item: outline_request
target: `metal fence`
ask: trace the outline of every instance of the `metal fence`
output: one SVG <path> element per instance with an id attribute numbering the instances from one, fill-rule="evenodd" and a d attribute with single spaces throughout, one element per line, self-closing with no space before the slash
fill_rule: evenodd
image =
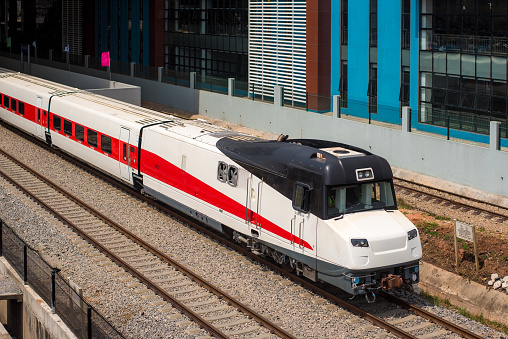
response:
<path id="1" fill-rule="evenodd" d="M 37 61 L 32 54 L 31 62 L 51 67 L 79 72 L 83 70 L 70 66 L 82 66 L 86 64 L 84 60 L 88 57 L 88 68 L 137 77 L 185 87 L 190 87 L 190 72 L 162 69 L 161 75 L 158 68 L 117 61 L 112 61 L 109 68 L 101 66 L 101 58 L 95 58 L 91 56 L 75 55 L 63 52 L 52 51 L 48 54 L 41 50 Z M 453 129 L 483 134 L 489 134 L 489 124 L 490 118 L 477 114 L 468 114 L 450 111 L 446 112 L 434 109 L 426 109 L 418 112 L 419 123 L 445 127 L 449 130 Z M 368 102 L 349 100 L 346 96 L 339 105 L 338 118 L 342 115 L 367 119 L 369 123 L 396 125 L 401 125 L 401 108 L 390 106 L 384 106 L 372 100 Z M 332 106 L 333 100 L 332 96 L 321 96 L 302 91 L 298 95 L 288 92 L 284 94 L 283 103 L 284 107 L 291 107 L 317 113 L 327 113 L 333 111 Z M 269 102 L 274 102 L 274 85 L 267 84 L 260 88 L 243 81 L 235 81 L 234 96 Z M 195 88 L 222 94 L 228 94 L 228 79 L 211 76 L 204 76 L 196 74 Z M 508 139 L 506 121 L 501 120 L 500 133 L 502 139 Z M 20 60 L 20 54 L 0 51 L 1 56 Z M 437 34 L 434 38 L 441 39 Z M 497 42 L 495 37 L 491 42 Z M 447 39 L 454 38 L 450 35 Z"/>
<path id="2" fill-rule="evenodd" d="M 118 331 L 91 306 L 86 302 L 75 288 L 71 287 L 71 283 L 61 276 L 58 269 L 52 267 L 34 250 L 28 245 L 7 225 L 0 218 L 0 255 L 4 256 L 17 273 L 22 277 L 25 283 L 31 286 L 34 290 L 53 310 L 78 338 L 86 339 L 119 338 L 124 338 Z"/>
<path id="3" fill-rule="evenodd" d="M 450 129 L 476 133 L 486 135 L 490 135 L 490 122 L 498 120 L 485 117 L 479 115 L 450 110 L 446 110 L 434 108 L 427 108 L 419 112 L 419 122 L 436 126 L 445 127 L 449 131 Z M 507 124 L 505 120 L 499 120 L 501 124 L 500 129 L 500 138 L 508 138 L 507 131 Z"/>

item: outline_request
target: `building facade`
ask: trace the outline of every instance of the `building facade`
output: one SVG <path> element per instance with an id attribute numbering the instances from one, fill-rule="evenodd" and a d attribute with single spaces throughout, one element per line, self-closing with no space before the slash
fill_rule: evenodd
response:
<path id="1" fill-rule="evenodd" d="M 504 127 L 504 138 L 506 138 L 507 108 L 507 62 L 508 42 L 507 11 L 508 3 L 504 0 L 342 0 L 332 3 L 332 58 L 331 95 L 341 95 L 341 104 L 343 113 L 365 117 L 370 113 L 377 120 L 393 123 L 400 121 L 399 107 L 410 105 L 413 113 L 413 126 L 419 129 L 439 133 L 449 127 L 455 131 L 455 136 L 483 142 L 486 138 L 476 134 L 488 134 L 489 120 L 500 121 Z"/>
<path id="2" fill-rule="evenodd" d="M 163 68 L 168 71 L 195 72 L 200 76 L 233 77 L 248 84 L 250 93 L 264 98 L 273 96 L 274 86 L 284 86 L 285 102 L 316 112 L 331 111 L 332 96 L 340 95 L 340 113 L 400 125 L 402 106 L 412 107 L 412 128 L 443 134 L 451 130 L 454 137 L 485 142 L 490 120 L 502 122 L 502 137 L 507 138 L 508 104 L 507 99 L 508 5 L 506 0 L 203 0 L 97 0 L 84 2 L 80 0 L 3 0 L 0 10 L 4 25 L 0 25 L 0 46 L 7 51 L 7 37 L 11 38 L 13 51 L 22 43 L 29 44 L 37 40 L 40 56 L 47 49 L 62 51 L 69 45 L 70 54 L 100 56 L 101 52 L 110 51 L 111 61 Z"/>

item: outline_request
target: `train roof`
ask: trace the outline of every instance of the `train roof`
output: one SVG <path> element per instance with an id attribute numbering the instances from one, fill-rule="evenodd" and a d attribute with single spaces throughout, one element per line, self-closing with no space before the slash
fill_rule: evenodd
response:
<path id="1" fill-rule="evenodd" d="M 373 181 L 391 179 L 393 176 L 391 168 L 385 159 L 360 148 L 336 142 L 312 139 L 291 139 L 283 142 L 260 140 L 238 140 L 234 138 L 226 137 L 218 141 L 217 146 L 224 154 L 241 164 L 252 166 L 282 177 L 287 177 L 289 171 L 299 169 L 319 174 L 323 177 L 324 185 L 340 185 L 357 182 L 356 170 L 371 168 L 374 174 Z"/>

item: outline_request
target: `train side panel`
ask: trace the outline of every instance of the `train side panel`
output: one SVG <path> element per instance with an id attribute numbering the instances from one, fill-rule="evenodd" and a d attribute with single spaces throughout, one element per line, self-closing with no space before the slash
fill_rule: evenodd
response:
<path id="1" fill-rule="evenodd" d="M 132 173 L 136 171 L 137 145 L 140 126 L 117 119 L 112 116 L 93 109 L 89 109 L 72 101 L 54 97 L 51 107 L 51 114 L 49 123 L 51 132 L 52 144 L 109 174 L 121 180 L 132 183 Z M 127 130 L 128 142 L 120 141 L 122 130 Z M 121 164 L 128 165 L 128 176 L 121 172 Z"/>
<path id="2" fill-rule="evenodd" d="M 48 97 L 47 93 L 38 89 L 37 86 L 24 83 L 18 79 L 10 77 L 0 78 L 0 93 L 2 94 L 0 100 L 0 118 L 18 127 L 28 133 L 42 139 L 44 138 L 44 120 L 44 115 L 39 118 L 38 111 L 42 108 L 47 107 Z"/>
<path id="3" fill-rule="evenodd" d="M 263 185 L 262 179 L 252 176 L 243 168 L 222 154 L 213 146 L 190 139 L 158 133 L 155 127 L 146 130 L 143 135 L 142 154 L 141 160 L 144 187 L 147 192 L 161 200 L 173 199 L 170 203 L 174 205 L 176 201 L 189 208 L 188 213 L 200 218 L 202 214 L 247 236 L 254 236 L 257 240 L 280 247 L 289 253 L 295 251 L 303 256 L 314 257 L 316 217 L 308 214 L 297 220 L 290 200 L 286 198 L 267 185 Z M 218 179 L 218 167 L 220 163 L 235 167 L 238 174 L 234 183 Z"/>

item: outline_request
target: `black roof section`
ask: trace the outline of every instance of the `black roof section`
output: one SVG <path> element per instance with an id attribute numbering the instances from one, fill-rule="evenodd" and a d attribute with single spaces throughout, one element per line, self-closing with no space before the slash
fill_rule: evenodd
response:
<path id="1" fill-rule="evenodd" d="M 390 166 L 386 160 L 363 149 L 345 144 L 329 141 L 310 139 L 290 139 L 283 142 L 260 140 L 237 140 L 226 137 L 220 139 L 217 144 L 218 149 L 231 159 L 240 164 L 254 167 L 282 177 L 287 177 L 289 171 L 296 169 L 308 171 L 322 176 L 325 185 L 341 185 L 357 182 L 356 169 L 372 168 L 374 175 L 373 181 L 389 179 L 393 176 Z"/>

